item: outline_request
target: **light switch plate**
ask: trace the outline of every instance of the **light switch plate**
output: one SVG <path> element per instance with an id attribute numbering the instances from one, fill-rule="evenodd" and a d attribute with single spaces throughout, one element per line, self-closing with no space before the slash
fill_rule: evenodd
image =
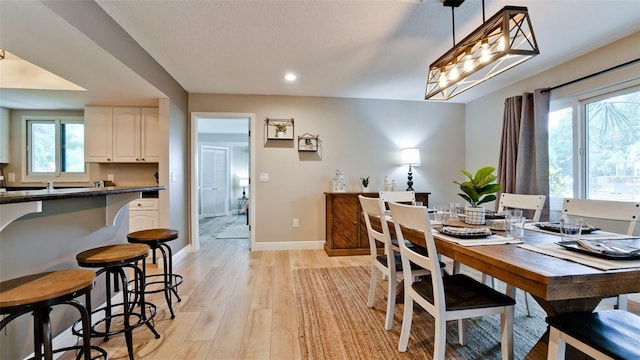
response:
<path id="1" fill-rule="evenodd" d="M 259 176 L 259 181 L 262 182 L 268 182 L 269 180 L 269 174 L 267 173 L 260 173 Z"/>

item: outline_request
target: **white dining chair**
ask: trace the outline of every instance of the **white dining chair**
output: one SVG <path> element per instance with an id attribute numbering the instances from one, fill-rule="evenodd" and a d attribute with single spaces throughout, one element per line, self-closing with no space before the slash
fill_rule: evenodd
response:
<path id="1" fill-rule="evenodd" d="M 406 352 L 412 323 L 414 301 L 427 311 L 435 319 L 434 348 L 433 359 L 444 359 L 446 343 L 446 321 L 459 320 L 488 315 L 499 314 L 501 322 L 501 347 L 503 359 L 513 359 L 513 322 L 515 299 L 497 291 L 490 287 L 463 274 L 457 274 L 446 276 L 425 276 L 418 282 L 413 281 L 411 263 L 436 274 L 439 268 L 438 255 L 426 207 L 406 205 L 392 202 L 389 206 L 400 245 L 401 257 L 404 273 L 404 309 L 402 326 L 398 348 L 399 352 Z M 402 227 L 408 228 L 423 232 L 427 250 L 426 254 L 417 253 L 414 249 L 405 245 Z M 464 345 L 464 328 L 459 321 L 459 343 Z"/>
<path id="2" fill-rule="evenodd" d="M 393 250 L 391 242 L 391 237 L 389 227 L 385 217 L 385 205 L 381 198 L 372 198 L 358 195 L 366 225 L 369 240 L 371 263 L 371 277 L 367 305 L 370 309 L 374 304 L 376 284 L 379 276 L 378 271 L 388 281 L 387 292 L 387 304 L 385 326 L 385 330 L 390 330 L 392 327 L 396 302 L 396 294 L 398 283 L 402 278 L 403 271 L 399 252 Z M 371 217 L 379 217 L 381 225 L 381 232 L 372 226 Z M 414 275 L 419 276 L 428 274 L 428 271 L 417 268 Z M 379 244 L 384 248 L 384 254 L 378 254 Z"/>
<path id="3" fill-rule="evenodd" d="M 501 213 L 507 209 L 517 209 L 533 211 L 533 215 L 530 219 L 534 222 L 538 222 L 542 213 L 546 199 L 546 195 L 532 195 L 522 194 L 502 193 L 498 205 L 497 213 Z M 530 304 L 530 297 L 531 295 L 525 292 L 525 301 L 527 316 L 531 317 Z M 492 284 L 490 285 L 495 288 L 495 283 L 493 278 L 483 273 L 483 282 Z"/>
<path id="4" fill-rule="evenodd" d="M 594 220 L 592 221 L 598 221 L 598 227 L 608 231 L 615 232 L 612 228 L 619 222 L 622 227 L 626 227 L 626 235 L 633 235 L 640 219 L 640 202 L 628 202 L 603 200 L 566 198 L 563 200 L 562 215 L 578 218 L 588 218 L 584 221 Z M 610 298 L 616 300 L 614 307 L 623 310 L 627 310 L 627 294 L 621 294 L 616 297 Z M 608 303 L 608 298 L 602 301 Z"/>

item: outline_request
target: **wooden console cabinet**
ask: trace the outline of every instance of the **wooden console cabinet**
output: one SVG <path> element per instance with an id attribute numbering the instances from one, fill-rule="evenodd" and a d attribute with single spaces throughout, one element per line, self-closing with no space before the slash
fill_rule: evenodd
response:
<path id="1" fill-rule="evenodd" d="M 364 255 L 369 254 L 369 247 L 366 226 L 358 199 L 358 195 L 370 197 L 378 197 L 378 192 L 372 192 L 367 193 L 353 192 L 341 193 L 325 192 L 325 199 L 326 223 L 326 242 L 324 246 L 325 252 L 330 256 L 353 255 Z M 428 206 L 428 198 L 430 193 L 416 193 L 416 201 L 422 201 L 424 206 Z"/>

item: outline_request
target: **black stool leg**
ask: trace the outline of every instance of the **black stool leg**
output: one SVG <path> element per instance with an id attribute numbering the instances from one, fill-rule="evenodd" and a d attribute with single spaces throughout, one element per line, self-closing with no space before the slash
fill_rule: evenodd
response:
<path id="1" fill-rule="evenodd" d="M 134 292 L 140 295 L 139 302 L 141 316 L 144 321 L 145 325 L 150 329 L 157 339 L 161 337 L 153 325 L 147 320 L 145 307 L 146 303 L 144 295 L 145 295 L 144 288 L 145 290 L 145 279 L 144 272 L 140 268 L 136 266 L 131 266 L 135 274 L 136 274 L 134 279 L 139 279 L 139 281 L 134 281 L 136 288 Z M 144 266 L 144 259 L 143 264 Z"/>
<path id="2" fill-rule="evenodd" d="M 164 291 L 165 298 L 171 315 L 171 319 L 175 319 L 175 315 L 172 306 L 171 283 L 172 283 L 171 276 L 172 273 L 171 268 L 171 260 L 170 256 L 168 257 L 167 251 L 161 243 L 158 248 L 161 252 L 163 260 L 163 267 Z M 170 247 L 168 251 L 170 252 Z"/>

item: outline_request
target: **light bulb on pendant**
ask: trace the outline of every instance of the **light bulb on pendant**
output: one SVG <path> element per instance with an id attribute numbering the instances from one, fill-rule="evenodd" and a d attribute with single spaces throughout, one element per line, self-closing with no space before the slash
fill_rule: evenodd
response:
<path id="1" fill-rule="evenodd" d="M 458 79 L 459 77 L 459 72 L 456 65 L 450 70 L 449 75 L 449 80 L 454 81 Z"/>
<path id="2" fill-rule="evenodd" d="M 488 43 L 483 43 L 482 46 L 481 51 L 481 55 L 480 60 L 484 63 L 488 62 L 490 58 L 490 54 L 489 47 Z"/>
<path id="3" fill-rule="evenodd" d="M 463 68 L 464 72 L 469 72 L 473 70 L 474 68 L 473 59 L 471 55 L 472 54 L 466 54 L 463 60 Z"/>

